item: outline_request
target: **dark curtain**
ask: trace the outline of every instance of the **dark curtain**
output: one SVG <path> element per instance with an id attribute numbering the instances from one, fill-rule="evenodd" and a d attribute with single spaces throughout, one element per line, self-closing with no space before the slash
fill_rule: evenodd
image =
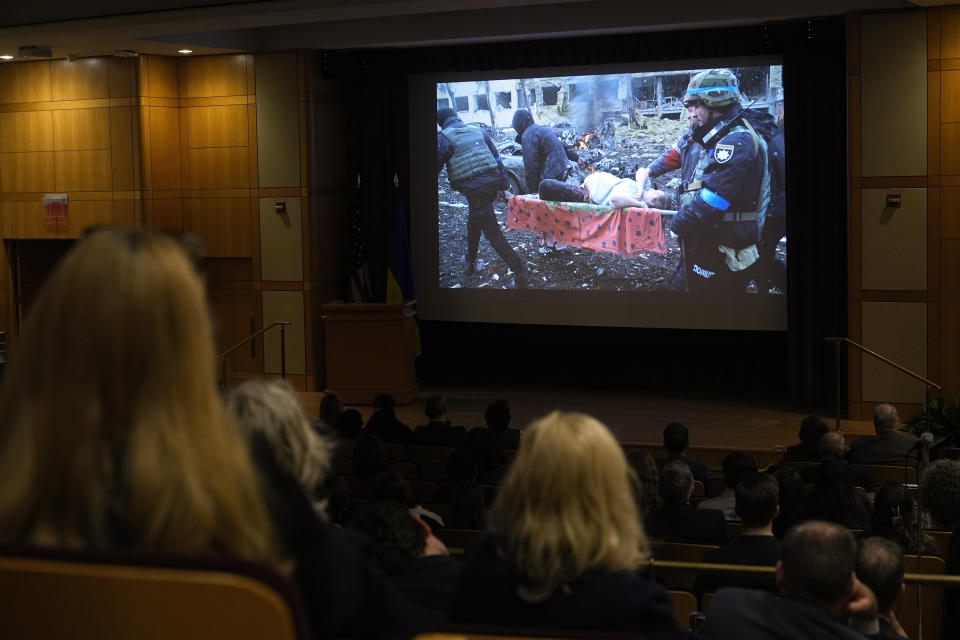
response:
<path id="1" fill-rule="evenodd" d="M 556 345 L 580 338 L 585 331 L 620 350 L 622 361 L 656 363 L 632 374 L 629 383 L 683 390 L 754 390 L 805 406 L 832 407 L 835 384 L 832 355 L 823 342 L 823 336 L 846 334 L 846 164 L 845 23 L 841 18 L 685 32 L 664 32 L 396 50 L 324 52 L 325 73 L 347 82 L 351 167 L 364 178 L 361 203 L 367 226 L 371 271 L 377 301 L 383 299 L 394 189 L 393 172 L 398 173 L 400 197 L 407 201 L 408 123 L 407 77 L 414 73 L 502 70 L 781 54 L 783 58 L 788 182 L 789 295 L 787 332 L 732 332 L 499 325 L 429 322 L 420 323 L 425 353 L 418 366 L 422 381 L 432 380 L 512 383 L 531 379 L 530 368 L 535 368 L 537 381 L 575 383 L 603 380 L 594 363 L 557 355 Z"/>

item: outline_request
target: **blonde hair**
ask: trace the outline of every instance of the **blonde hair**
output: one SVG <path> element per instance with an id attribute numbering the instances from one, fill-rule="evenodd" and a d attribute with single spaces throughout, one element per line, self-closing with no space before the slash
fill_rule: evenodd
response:
<path id="1" fill-rule="evenodd" d="M 248 380 L 227 394 L 227 407 L 250 433 L 262 433 L 267 439 L 279 463 L 294 475 L 313 502 L 317 515 L 326 518 L 325 501 L 313 501 L 314 493 L 328 471 L 333 451 L 333 442 L 317 434 L 312 428 L 292 386 L 286 380 Z"/>
<path id="2" fill-rule="evenodd" d="M 171 238 L 135 229 L 110 229 L 95 232 L 77 244 L 54 271 L 31 308 L 0 390 L 0 541 L 62 546 L 102 548 L 118 546 L 189 553 L 214 551 L 267 560 L 277 559 L 274 533 L 244 436 L 226 411 L 216 391 L 214 343 L 203 285 L 180 245 Z"/>
<path id="3" fill-rule="evenodd" d="M 554 412 L 530 424 L 524 432 L 518 454 L 499 492 L 490 517 L 491 527 L 504 541 L 503 552 L 522 577 L 517 591 L 522 599 L 532 602 L 544 600 L 558 588 L 592 569 L 613 571 L 636 568 L 647 558 L 648 544 L 631 490 L 634 477 L 620 446 L 602 423 L 584 414 Z"/>

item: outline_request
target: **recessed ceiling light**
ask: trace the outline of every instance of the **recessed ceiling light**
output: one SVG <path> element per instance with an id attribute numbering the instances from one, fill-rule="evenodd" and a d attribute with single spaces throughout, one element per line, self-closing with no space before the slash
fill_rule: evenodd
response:
<path id="1" fill-rule="evenodd" d="M 184 54 L 191 54 L 193 51 L 190 49 L 181 49 L 177 51 L 179 52 L 177 53 Z"/>
<path id="2" fill-rule="evenodd" d="M 0 55 L 0 59 L 5 60 L 10 60 L 14 59 L 14 56 L 12 55 Z"/>

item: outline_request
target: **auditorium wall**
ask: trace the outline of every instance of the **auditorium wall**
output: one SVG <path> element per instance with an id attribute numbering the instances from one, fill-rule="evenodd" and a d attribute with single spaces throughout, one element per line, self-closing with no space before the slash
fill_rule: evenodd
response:
<path id="1" fill-rule="evenodd" d="M 960 395 L 960 169 L 960 7 L 949 7 L 901 12 L 851 15 L 848 20 L 849 140 L 849 337 L 943 386 L 945 395 Z M 869 356 L 851 351 L 849 384 L 850 418 L 869 419 L 874 405 L 887 400 L 899 405 L 903 417 L 913 414 L 924 400 L 925 386 Z M 901 207 L 888 206 L 888 195 L 900 195 Z"/>
<path id="2" fill-rule="evenodd" d="M 286 333 L 286 371 L 297 389 L 323 389 L 322 342 L 312 329 L 317 306 L 337 295 L 339 252 L 336 243 L 310 241 L 337 229 L 345 203 L 343 182 L 330 186 L 326 177 L 312 178 L 307 159 L 308 130 L 318 137 L 328 132 L 326 122 L 307 126 L 306 119 L 313 100 L 306 90 L 307 78 L 316 75 L 309 55 L 293 53 L 191 57 L 88 58 L 0 65 L 0 229 L 3 252 L 20 239 L 76 238 L 89 226 L 100 224 L 132 224 L 179 234 L 188 233 L 202 238 L 207 258 L 204 262 L 218 349 L 223 351 L 274 320 L 291 321 Z M 259 374 L 280 374 L 280 333 L 276 328 L 227 357 L 227 377 L 234 382 Z M 0 285 L 0 330 L 8 331 L 14 349 L 18 322 L 14 294 L 17 286 L 10 260 L 4 259 Z M 43 193 L 67 192 L 71 202 L 65 220 L 46 221 L 40 201 Z M 326 185 L 326 192 L 316 193 L 317 182 Z"/>

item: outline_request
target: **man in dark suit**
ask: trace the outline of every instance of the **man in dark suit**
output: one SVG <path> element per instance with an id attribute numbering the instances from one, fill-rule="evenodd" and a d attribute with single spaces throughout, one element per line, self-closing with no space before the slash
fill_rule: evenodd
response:
<path id="1" fill-rule="evenodd" d="M 716 550 L 706 552 L 702 561 L 723 564 L 774 566 L 780 558 L 781 544 L 772 534 L 772 522 L 779 512 L 778 502 L 779 490 L 777 480 L 770 474 L 754 472 L 741 481 L 735 488 L 736 510 L 743 524 L 741 534 L 730 543 Z M 722 586 L 735 586 L 776 590 L 776 584 L 773 576 L 761 576 L 746 574 L 739 576 L 731 574 L 719 575 L 703 574 L 696 580 L 695 591 L 699 594 L 715 592 Z"/>
<path id="2" fill-rule="evenodd" d="M 798 435 L 800 443 L 787 447 L 785 456 L 781 462 L 819 462 L 819 442 L 823 435 L 830 430 L 827 425 L 819 416 L 806 416 L 801 423 Z"/>
<path id="3" fill-rule="evenodd" d="M 424 411 L 430 421 L 425 425 L 417 426 L 414 433 L 413 445 L 459 447 L 464 439 L 466 432 L 465 427 L 452 425 L 449 417 L 446 398 L 439 394 L 433 394 L 426 399 Z"/>
<path id="4" fill-rule="evenodd" d="M 646 528 L 650 536 L 677 542 L 720 545 L 726 543 L 726 523 L 721 510 L 700 510 L 693 507 L 688 503 L 693 487 L 694 479 L 688 466 L 679 459 L 666 463 L 661 472 L 659 488 L 664 503 L 660 509 L 649 514 L 646 519 Z"/>
<path id="5" fill-rule="evenodd" d="M 663 431 L 663 445 L 667 452 L 667 458 L 657 460 L 658 468 L 662 469 L 666 463 L 675 460 L 679 460 L 685 463 L 690 469 L 695 480 L 706 484 L 710 476 L 709 467 L 706 462 L 690 460 L 684 455 L 689 445 L 689 433 L 687 427 L 681 423 L 671 422 L 666 425 Z"/>
<path id="6" fill-rule="evenodd" d="M 708 618 L 699 635 L 703 640 L 807 640 L 814 639 L 863 640 L 864 636 L 875 637 L 879 633 L 878 607 L 877 600 L 872 591 L 858 580 L 854 572 L 857 555 L 856 543 L 851 533 L 839 525 L 818 521 L 809 521 L 793 527 L 785 537 L 775 575 L 780 592 L 779 596 L 769 592 L 731 587 L 720 590 L 712 601 Z M 852 626 L 842 623 L 847 618 Z"/>
<path id="7" fill-rule="evenodd" d="M 848 458 L 851 463 L 858 464 L 890 465 L 901 466 L 916 463 L 916 453 L 912 450 L 918 440 L 914 435 L 896 432 L 900 422 L 896 408 L 890 404 L 884 403 L 876 406 L 873 412 L 873 419 L 876 435 L 858 438 L 852 442 Z"/>

